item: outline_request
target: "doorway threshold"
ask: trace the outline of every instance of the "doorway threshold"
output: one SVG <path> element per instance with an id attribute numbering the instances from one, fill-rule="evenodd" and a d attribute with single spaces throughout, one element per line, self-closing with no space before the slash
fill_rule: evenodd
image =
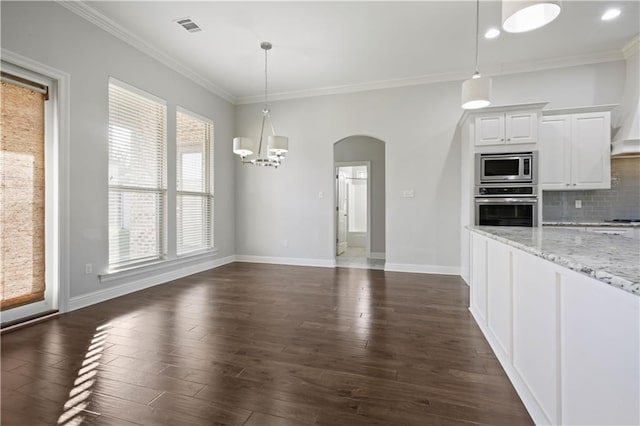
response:
<path id="1" fill-rule="evenodd" d="M 336 267 L 341 268 L 371 269 L 376 270 L 384 270 L 385 260 L 383 259 L 360 258 L 354 257 L 347 257 L 337 256 L 336 259 Z"/>

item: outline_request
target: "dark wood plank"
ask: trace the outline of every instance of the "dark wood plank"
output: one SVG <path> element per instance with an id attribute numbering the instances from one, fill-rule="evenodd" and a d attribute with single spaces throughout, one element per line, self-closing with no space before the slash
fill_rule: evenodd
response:
<path id="1" fill-rule="evenodd" d="M 121 297 L 2 335 L 0 342 L 2 395 L 1 406 L 2 424 L 13 425 L 75 424 L 102 425 L 234 424 L 241 425 L 427 425 L 528 425 L 532 421 L 468 311 L 468 287 L 457 277 L 349 269 L 333 269 L 235 263 Z"/>

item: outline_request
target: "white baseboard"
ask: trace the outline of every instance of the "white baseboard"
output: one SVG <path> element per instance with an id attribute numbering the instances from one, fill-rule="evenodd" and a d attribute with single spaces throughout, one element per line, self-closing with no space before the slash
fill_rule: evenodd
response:
<path id="1" fill-rule="evenodd" d="M 334 268 L 336 265 L 335 259 L 324 259 L 302 258 L 274 257 L 244 255 L 235 255 L 235 261 L 240 262 L 276 264 L 284 265 L 301 266 L 323 267 Z"/>
<path id="2" fill-rule="evenodd" d="M 469 276 L 465 276 L 465 275 L 461 273 L 461 275 L 460 275 L 463 280 L 467 286 L 470 286 L 470 278 Z"/>
<path id="3" fill-rule="evenodd" d="M 483 322 L 473 308 L 468 308 L 494 353 L 528 412 L 536 425 L 549 425 L 555 423 L 550 421 L 532 393 L 518 372 L 512 365 L 508 356 L 502 350 L 500 345 L 493 335 L 489 328 Z"/>
<path id="4" fill-rule="evenodd" d="M 369 258 L 374 259 L 379 259 L 384 260 L 385 258 L 385 252 L 371 252 Z"/>
<path id="5" fill-rule="evenodd" d="M 111 287 L 84 295 L 74 297 L 69 300 L 67 311 L 71 311 L 85 307 L 131 293 L 137 291 L 165 283 L 177 279 L 234 262 L 236 260 L 235 256 L 227 256 L 227 257 L 206 261 L 174 269 L 123 284 Z"/>
<path id="6" fill-rule="evenodd" d="M 435 265 L 413 264 L 396 263 L 392 263 L 386 262 L 384 271 L 397 272 L 422 273 L 429 274 L 452 275 L 460 275 L 460 268 L 458 267 L 441 266 Z"/>

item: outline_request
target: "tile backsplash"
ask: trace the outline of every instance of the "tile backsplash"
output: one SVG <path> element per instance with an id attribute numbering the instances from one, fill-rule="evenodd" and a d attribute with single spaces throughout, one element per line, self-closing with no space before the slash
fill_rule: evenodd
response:
<path id="1" fill-rule="evenodd" d="M 610 220 L 618 218 L 628 218 L 640 219 L 640 158 L 611 158 L 611 172 L 612 182 L 609 190 L 561 191 L 543 191 L 543 221 L 597 221 Z M 575 208 L 575 200 L 582 200 L 582 209 Z"/>

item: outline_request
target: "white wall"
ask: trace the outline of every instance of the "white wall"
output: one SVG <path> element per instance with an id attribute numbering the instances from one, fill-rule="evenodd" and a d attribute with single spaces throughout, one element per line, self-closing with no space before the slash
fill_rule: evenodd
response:
<path id="1" fill-rule="evenodd" d="M 332 259 L 334 255 L 334 230 L 333 200 L 326 195 L 333 193 L 332 147 L 334 142 L 350 135 L 369 135 L 386 142 L 386 259 L 388 269 L 458 273 L 460 264 L 460 148 L 456 125 L 462 113 L 459 105 L 461 82 L 446 82 L 428 85 L 274 102 L 269 105 L 279 133 L 290 137 L 290 150 L 285 163 L 278 171 L 236 166 L 237 220 L 236 246 L 239 254 L 309 259 Z M 493 84 L 493 101 L 495 105 L 548 101 L 548 108 L 556 108 L 620 102 L 625 72 L 624 61 L 606 63 L 496 77 Z M 237 134 L 256 135 L 259 129 L 261 105 L 243 105 L 236 107 Z M 404 189 L 414 189 L 414 198 L 402 198 Z M 325 198 L 317 197 L 321 191 Z"/>
<path id="2" fill-rule="evenodd" d="M 109 75 L 165 99 L 168 105 L 168 170 L 169 194 L 175 191 L 175 112 L 177 105 L 214 120 L 215 136 L 215 240 L 220 253 L 198 260 L 202 262 L 235 254 L 234 215 L 234 187 L 232 154 L 229 148 L 234 126 L 234 109 L 230 104 L 141 52 L 53 2 L 2 2 L 2 48 L 55 68 L 70 74 L 71 105 L 70 142 L 70 297 L 77 297 L 131 281 L 132 277 L 101 284 L 97 275 L 107 270 L 108 254 L 107 200 L 108 147 L 107 142 L 108 99 L 107 94 Z M 175 236 L 175 202 L 169 204 L 168 228 L 170 248 Z M 93 264 L 94 274 L 84 275 L 84 266 L 87 262 Z M 158 273 L 146 272 L 134 278 L 148 280 Z"/>
<path id="3" fill-rule="evenodd" d="M 334 209 L 332 197 L 325 196 L 333 193 L 333 143 L 349 135 L 368 135 L 384 141 L 386 146 L 386 263 L 444 266 L 447 271 L 456 272 L 458 261 L 458 224 L 459 146 L 453 143 L 455 127 L 461 112 L 459 105 L 459 82 L 441 84 L 276 102 L 271 105 L 272 115 L 279 133 L 290 136 L 290 150 L 285 164 L 276 171 L 237 166 L 237 223 L 246 225 L 238 228 L 236 246 L 239 254 L 328 260 L 334 257 Z M 260 105 L 245 105 L 237 108 L 238 134 L 256 135 L 260 117 Z M 415 189 L 415 198 L 401 198 L 402 189 Z M 325 198 L 318 198 L 318 192 L 324 192 Z M 284 247 L 283 239 L 288 239 L 288 247 Z"/>
<path id="4" fill-rule="evenodd" d="M 385 148 L 384 142 L 367 136 L 355 135 L 357 136 L 350 136 L 334 144 L 334 161 L 339 162 L 369 161 L 370 165 L 369 176 L 371 188 L 371 237 L 371 246 L 370 251 L 379 255 L 383 255 L 385 251 Z"/>

